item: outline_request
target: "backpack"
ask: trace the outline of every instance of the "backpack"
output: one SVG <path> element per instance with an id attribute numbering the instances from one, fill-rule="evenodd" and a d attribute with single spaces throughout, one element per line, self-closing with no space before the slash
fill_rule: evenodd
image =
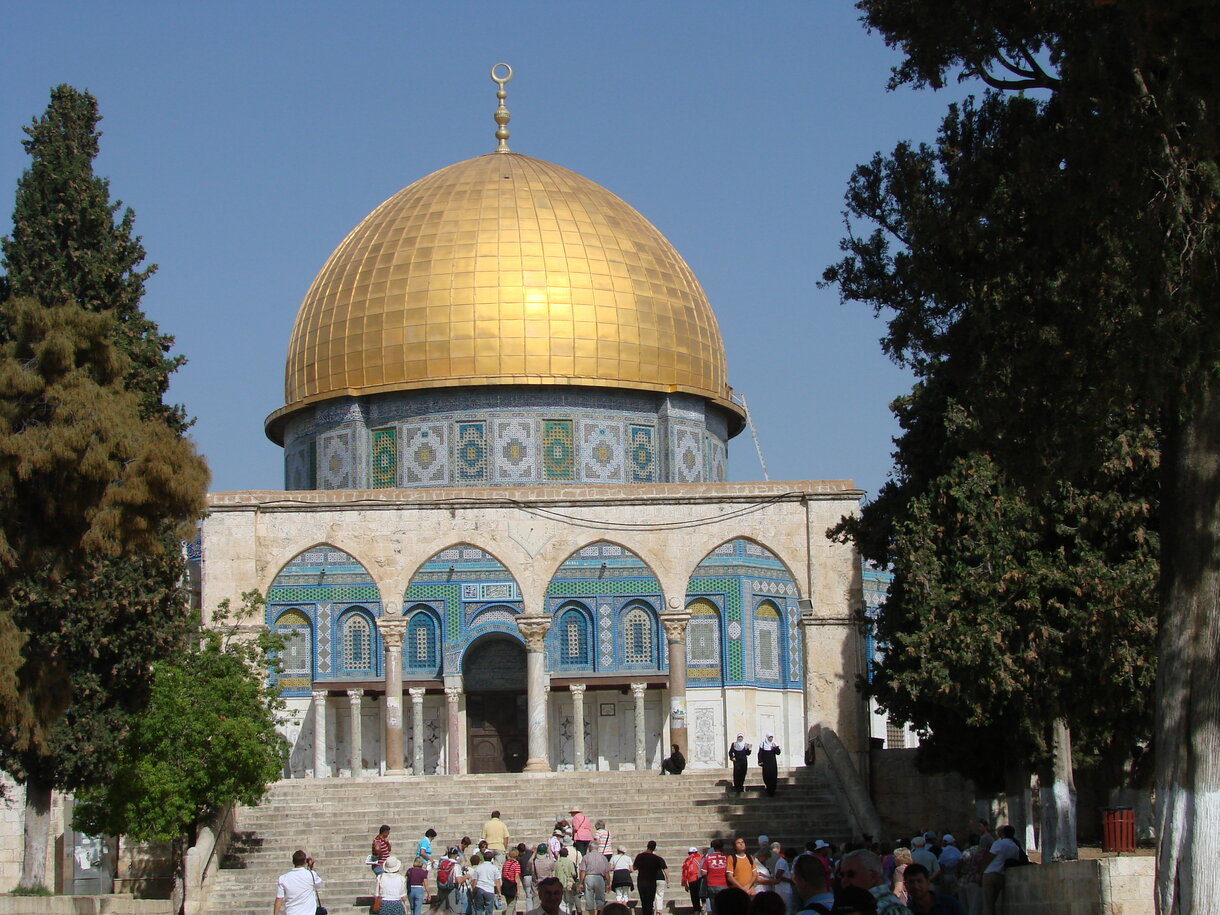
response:
<path id="1" fill-rule="evenodd" d="M 437 875 L 438 886 L 442 888 L 451 888 L 455 885 L 456 863 L 452 858 L 446 857 L 441 862 L 438 868 Z"/>

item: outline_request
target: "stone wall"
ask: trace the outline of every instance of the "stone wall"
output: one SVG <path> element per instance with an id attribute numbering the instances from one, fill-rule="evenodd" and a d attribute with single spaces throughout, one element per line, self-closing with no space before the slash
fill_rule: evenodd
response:
<path id="1" fill-rule="evenodd" d="M 972 782 L 956 774 L 928 775 L 919 772 L 915 764 L 916 749 L 874 749 L 870 755 L 872 797 L 890 839 L 905 845 L 910 838 L 929 829 L 952 832 L 958 840 L 959 847 L 964 848 L 970 824 L 975 818 L 975 789 Z"/>
<path id="2" fill-rule="evenodd" d="M 1153 915 L 1155 857 L 1148 855 L 1101 858 L 1011 869 L 1007 872 L 1002 911 L 1007 915 Z"/>
<path id="3" fill-rule="evenodd" d="M 23 836 L 25 791 L 23 786 L 16 784 L 7 773 L 0 773 L 0 790 L 3 794 L 0 804 L 0 889 L 9 890 L 17 886 L 21 875 L 24 840 Z M 48 888 L 56 889 L 59 884 L 62 868 L 56 849 L 62 847 L 63 827 L 63 813 L 62 798 L 59 792 L 53 792 L 50 822 L 51 839 L 47 853 L 46 870 Z"/>

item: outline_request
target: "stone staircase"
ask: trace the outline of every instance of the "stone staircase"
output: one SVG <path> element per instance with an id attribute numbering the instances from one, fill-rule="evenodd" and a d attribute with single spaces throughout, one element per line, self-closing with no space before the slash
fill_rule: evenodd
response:
<path id="1" fill-rule="evenodd" d="M 317 872 L 326 880 L 320 896 L 333 915 L 366 911 L 374 880 L 364 860 L 379 824 L 391 824 L 394 850 L 408 867 L 418 839 L 429 826 L 439 832 L 433 848 L 440 851 L 466 834 L 476 841 L 491 810 L 498 809 L 511 832 L 511 841 L 536 844 L 549 836 L 556 818 L 576 805 L 594 821 L 604 818 L 616 844 L 622 843 L 633 857 L 653 838 L 676 883 L 678 868 L 690 845 L 705 846 L 712 838 L 745 836 L 752 851 L 761 832 L 787 845 L 818 838 L 841 842 L 849 837 L 848 820 L 820 766 L 781 771 L 779 791 L 773 799 L 762 792 L 756 768 L 743 796 L 732 795 L 728 770 L 698 770 L 676 777 L 636 771 L 285 780 L 275 784 L 261 806 L 239 810 L 235 839 L 228 855 L 208 882 L 207 912 L 264 915 L 270 908 L 278 875 L 291 868 L 291 853 L 302 847 L 315 859 Z"/>

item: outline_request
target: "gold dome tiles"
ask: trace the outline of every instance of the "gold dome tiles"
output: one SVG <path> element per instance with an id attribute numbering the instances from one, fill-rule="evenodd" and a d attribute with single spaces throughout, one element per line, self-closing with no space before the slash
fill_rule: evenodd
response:
<path id="1" fill-rule="evenodd" d="M 344 239 L 318 274 L 297 315 L 287 359 L 284 411 L 337 396 L 444 386 L 532 383 L 681 391 L 705 396 L 740 415 L 729 399 L 722 342 L 712 310 L 687 264 L 653 226 L 615 195 L 565 168 L 511 153 L 483 156 L 434 172 L 385 201 Z"/>

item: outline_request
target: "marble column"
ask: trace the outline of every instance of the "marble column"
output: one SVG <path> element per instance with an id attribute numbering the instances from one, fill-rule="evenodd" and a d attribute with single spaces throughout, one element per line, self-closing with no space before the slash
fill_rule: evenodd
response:
<path id="1" fill-rule="evenodd" d="M 413 687 L 408 690 L 412 705 L 412 744 L 413 756 L 412 771 L 414 775 L 424 775 L 424 723 L 423 704 L 425 689 L 421 687 Z"/>
<path id="2" fill-rule="evenodd" d="M 646 728 L 644 698 L 648 687 L 648 683 L 630 683 L 630 690 L 634 700 L 635 724 L 635 766 L 637 770 L 644 770 L 647 766 Z"/>
<path id="3" fill-rule="evenodd" d="M 460 710 L 460 701 L 464 690 L 460 677 L 446 677 L 445 679 L 445 691 L 447 711 L 446 730 L 447 761 L 446 770 L 449 775 L 461 774 L 461 746 L 462 742 Z"/>
<path id="4" fill-rule="evenodd" d="M 329 774 L 326 760 L 327 754 L 327 701 L 328 691 L 316 689 L 312 691 L 315 726 L 314 731 L 313 759 L 314 763 L 314 778 L 322 778 Z"/>
<path id="5" fill-rule="evenodd" d="M 548 759 L 547 690 L 550 682 L 546 672 L 545 639 L 551 620 L 545 616 L 517 616 L 516 623 L 525 641 L 527 650 L 527 665 L 528 757 L 523 771 L 529 772 L 552 771 Z"/>
<path id="6" fill-rule="evenodd" d="M 349 689 L 347 693 L 351 715 L 349 728 L 350 746 L 350 777 L 359 777 L 362 773 L 362 727 L 361 712 L 364 689 Z"/>
<path id="7" fill-rule="evenodd" d="M 406 627 L 406 620 L 401 617 L 383 618 L 377 621 L 385 649 L 385 704 L 384 725 L 385 775 L 405 775 L 403 752 L 402 683 L 402 648 Z"/>
<path id="8" fill-rule="evenodd" d="M 584 698 L 587 684 L 571 684 L 569 688 L 572 697 L 573 711 L 574 771 L 583 771 L 586 767 Z"/>
<path id="9" fill-rule="evenodd" d="M 670 744 L 677 744 L 684 757 L 688 755 L 687 706 L 686 693 L 686 634 L 690 613 L 671 613 L 661 615 L 661 622 L 666 636 L 669 677 L 669 696 Z M 663 756 L 669 755 L 669 748 L 665 747 Z"/>

